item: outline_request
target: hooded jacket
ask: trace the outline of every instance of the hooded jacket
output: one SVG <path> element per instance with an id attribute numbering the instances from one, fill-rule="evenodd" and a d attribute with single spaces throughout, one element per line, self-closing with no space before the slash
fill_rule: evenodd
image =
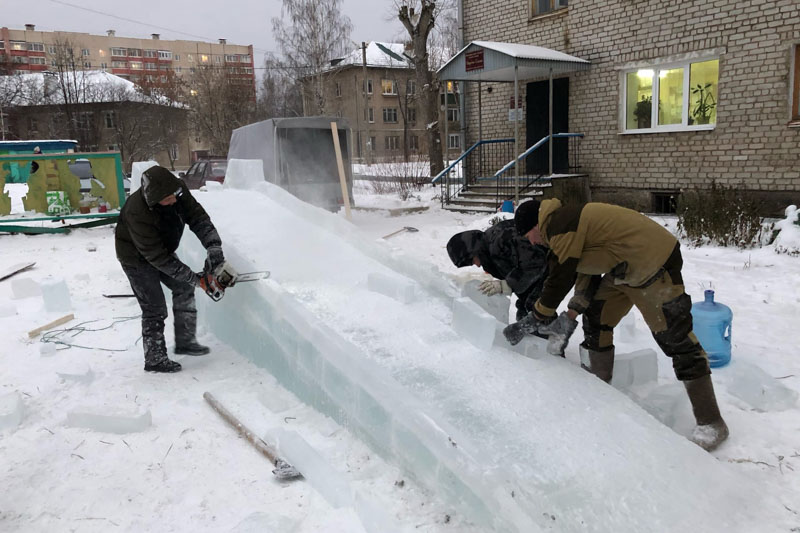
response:
<path id="1" fill-rule="evenodd" d="M 115 233 L 115 244 L 117 259 L 124 264 L 137 264 L 148 263 L 172 278 L 193 284 L 197 277 L 193 270 L 178 259 L 174 251 L 178 248 L 186 223 L 204 247 L 221 246 L 221 240 L 210 218 L 201 205 L 194 199 L 185 183 L 163 167 L 153 167 L 143 174 L 141 187 L 130 196 L 122 208 Z M 176 194 L 177 202 L 169 206 L 163 206 L 158 203 L 171 194 Z"/>
<path id="2" fill-rule="evenodd" d="M 636 287 L 644 285 L 659 272 L 677 244 L 677 239 L 657 222 L 633 210 L 605 203 L 578 204 L 563 206 L 558 199 L 542 200 L 539 212 L 539 228 L 543 240 L 557 260 L 551 263 L 551 271 L 545 283 L 541 296 L 535 305 L 536 311 L 545 316 L 552 316 L 572 286 L 576 285 L 576 295 L 570 302 L 569 307 L 579 312 L 584 312 L 602 274 L 610 274 L 616 283 Z"/>
<path id="3" fill-rule="evenodd" d="M 527 239 L 518 235 L 513 220 L 504 220 L 497 223 L 485 231 L 475 254 L 479 257 L 483 269 L 497 279 L 505 280 L 515 294 L 521 295 L 537 284 L 541 285 L 547 274 L 547 251 L 544 247 L 531 245 Z"/>

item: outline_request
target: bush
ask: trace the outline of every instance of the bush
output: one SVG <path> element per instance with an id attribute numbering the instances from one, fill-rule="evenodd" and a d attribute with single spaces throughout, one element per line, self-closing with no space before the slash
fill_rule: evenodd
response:
<path id="1" fill-rule="evenodd" d="M 712 181 L 710 189 L 703 190 L 695 189 L 682 192 L 678 199 L 677 210 L 679 231 L 694 245 L 713 244 L 724 246 L 735 246 L 739 248 L 749 248 L 760 244 L 762 236 L 762 220 L 759 213 L 762 206 L 760 202 L 748 196 L 745 191 L 720 185 Z"/>
<path id="2" fill-rule="evenodd" d="M 414 193 L 419 191 L 426 185 L 430 184 L 429 162 L 417 157 L 408 162 L 402 162 L 390 161 L 373 164 L 368 171 L 377 177 L 370 184 L 374 194 L 397 194 L 400 199 L 404 201 L 412 197 Z"/>

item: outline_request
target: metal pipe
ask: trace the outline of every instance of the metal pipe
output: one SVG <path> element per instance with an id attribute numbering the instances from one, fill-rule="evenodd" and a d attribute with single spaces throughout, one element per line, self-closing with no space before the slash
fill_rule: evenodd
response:
<path id="1" fill-rule="evenodd" d="M 369 96 L 367 92 L 368 87 L 367 68 L 366 42 L 362 42 L 362 61 L 363 83 L 363 90 L 365 105 L 365 120 L 366 138 L 364 143 L 366 152 L 365 154 L 366 160 L 368 165 L 372 163 L 371 150 L 370 148 L 375 148 L 370 146 L 371 142 L 369 123 Z"/>
<path id="2" fill-rule="evenodd" d="M 552 176 L 553 174 L 553 103 L 553 74 L 552 67 L 550 67 L 549 76 L 549 175 Z"/>
<path id="3" fill-rule="evenodd" d="M 515 177 L 515 205 L 519 206 L 519 162 L 516 158 L 519 153 L 519 123 L 517 110 L 519 105 L 519 90 L 518 67 L 517 61 L 515 58 L 514 75 L 514 90 L 515 94 L 514 99 L 514 105 L 513 114 L 515 126 L 514 145 Z"/>

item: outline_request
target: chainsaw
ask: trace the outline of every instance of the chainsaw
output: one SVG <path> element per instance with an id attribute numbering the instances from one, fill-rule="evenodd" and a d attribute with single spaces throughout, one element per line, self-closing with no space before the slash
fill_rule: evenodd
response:
<path id="1" fill-rule="evenodd" d="M 271 272 L 265 271 L 242 273 L 238 273 L 227 261 L 220 265 L 211 273 L 205 273 L 201 275 L 200 286 L 209 297 L 214 301 L 220 301 L 224 295 L 226 289 L 233 286 L 238 283 L 255 281 L 269 278 Z"/>

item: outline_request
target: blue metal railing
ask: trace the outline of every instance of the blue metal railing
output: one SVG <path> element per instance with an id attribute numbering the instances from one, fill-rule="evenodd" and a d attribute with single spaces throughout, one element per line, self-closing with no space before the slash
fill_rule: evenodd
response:
<path id="1" fill-rule="evenodd" d="M 494 178 L 499 178 L 506 172 L 515 166 L 517 161 L 523 161 L 535 151 L 549 141 L 550 135 L 544 137 L 520 154 L 517 158 L 510 161 L 494 174 Z M 559 133 L 557 134 L 553 134 L 553 138 L 584 138 L 584 133 Z M 575 150 L 570 150 L 570 155 L 577 157 L 579 151 Z M 579 165 L 570 165 L 570 167 L 579 167 Z M 575 145 L 576 149 L 579 145 Z M 579 161 L 576 158 L 575 161 Z"/>
<path id="2" fill-rule="evenodd" d="M 441 200 L 442 206 L 449 204 L 452 198 L 456 196 L 465 188 L 474 183 L 481 177 L 490 175 L 494 168 L 513 154 L 514 139 L 491 139 L 478 141 L 474 144 L 430 181 L 434 185 L 438 182 L 441 187 Z"/>

